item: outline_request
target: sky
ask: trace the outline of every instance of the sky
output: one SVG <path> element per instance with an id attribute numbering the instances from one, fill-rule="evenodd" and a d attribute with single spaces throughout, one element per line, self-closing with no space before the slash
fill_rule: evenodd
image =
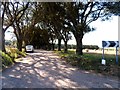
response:
<path id="1" fill-rule="evenodd" d="M 105 21 L 98 20 L 91 23 L 90 26 L 94 27 L 97 29 L 95 31 L 91 32 L 85 34 L 82 41 L 83 41 L 83 45 L 99 45 L 97 46 L 102 47 L 102 40 L 107 41 L 118 41 L 118 17 L 117 16 L 113 16 L 111 20 Z M 72 40 L 70 40 L 69 39 L 68 44 L 72 44 L 76 45 L 76 42 L 74 37 L 73 36 L 72 34 Z M 7 33 L 5 33 L 5 39 L 10 40 L 11 38 L 11 33 L 9 32 Z"/>
<path id="2" fill-rule="evenodd" d="M 5 33 L 5 40 L 11 40 L 13 33 L 10 33 L 13 32 L 13 28 L 11 27 L 9 28 L 8 29 Z M 9 32 L 9 31 L 10 31 L 11 32 Z"/>
<path id="3" fill-rule="evenodd" d="M 90 26 L 94 27 L 97 29 L 95 31 L 91 32 L 85 34 L 82 41 L 83 41 L 83 45 L 99 45 L 97 46 L 102 47 L 102 40 L 107 41 L 118 41 L 118 17 L 117 16 L 113 16 L 111 20 L 105 21 L 101 21 L 100 19 L 91 23 Z M 74 38 L 71 38 L 74 40 L 71 40 L 67 43 L 70 44 L 76 44 L 76 42 Z"/>

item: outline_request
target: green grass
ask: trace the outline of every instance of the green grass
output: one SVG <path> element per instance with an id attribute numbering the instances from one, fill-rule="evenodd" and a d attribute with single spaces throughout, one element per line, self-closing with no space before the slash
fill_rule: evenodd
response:
<path id="1" fill-rule="evenodd" d="M 119 59 L 119 63 L 117 66 L 116 62 L 116 58 L 115 55 L 109 55 L 107 54 L 105 55 L 106 65 L 102 65 L 101 62 L 102 58 L 102 54 L 94 53 L 84 53 L 82 56 L 78 55 L 75 54 L 75 51 L 70 51 L 69 49 L 68 53 L 64 53 L 64 51 L 55 51 L 55 53 L 57 53 L 62 59 L 66 60 L 66 62 L 70 63 L 72 65 L 84 70 L 92 70 L 96 72 L 103 73 L 103 72 L 109 74 L 117 75 L 119 74 L 120 76 L 120 73 L 118 73 L 118 68 L 120 68 L 120 61 Z M 120 56 L 118 57 L 120 58 Z"/>

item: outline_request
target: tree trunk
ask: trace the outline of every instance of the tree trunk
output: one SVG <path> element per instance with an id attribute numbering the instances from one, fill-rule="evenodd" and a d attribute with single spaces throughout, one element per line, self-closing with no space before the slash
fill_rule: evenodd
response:
<path id="1" fill-rule="evenodd" d="M 61 51 L 61 39 L 58 39 L 58 51 Z"/>
<path id="2" fill-rule="evenodd" d="M 17 43 L 17 47 L 19 51 L 22 51 L 22 40 L 18 40 Z"/>
<path id="3" fill-rule="evenodd" d="M 19 51 L 22 51 L 22 39 L 20 38 L 18 39 L 17 40 L 17 47 Z"/>
<path id="4" fill-rule="evenodd" d="M 21 30 L 18 22 L 16 20 L 16 27 L 13 23 L 14 33 L 16 35 L 17 41 L 17 49 L 20 51 L 22 51 L 22 42 L 23 40 Z"/>
<path id="5" fill-rule="evenodd" d="M 64 52 L 67 53 L 68 52 L 67 41 L 64 41 Z"/>
<path id="6" fill-rule="evenodd" d="M 1 37 L 2 41 L 2 45 L 1 43 L 2 51 L 6 53 L 5 46 L 5 30 L 2 30 L 2 36 L 1 34 L 2 39 Z"/>
<path id="7" fill-rule="evenodd" d="M 78 37 L 77 36 L 76 42 L 77 46 L 76 44 L 76 54 L 81 55 L 83 55 L 82 48 L 82 38 Z"/>
<path id="8" fill-rule="evenodd" d="M 52 45 L 52 50 L 54 51 L 55 50 L 54 43 Z"/>
<path id="9" fill-rule="evenodd" d="M 52 40 L 52 47 L 51 45 L 53 52 L 55 48 L 54 45 L 54 40 Z"/>
<path id="10" fill-rule="evenodd" d="M 83 36 L 82 31 L 81 33 L 76 35 L 75 37 L 76 41 L 76 54 L 81 55 L 83 55 L 82 48 L 82 42 Z"/>

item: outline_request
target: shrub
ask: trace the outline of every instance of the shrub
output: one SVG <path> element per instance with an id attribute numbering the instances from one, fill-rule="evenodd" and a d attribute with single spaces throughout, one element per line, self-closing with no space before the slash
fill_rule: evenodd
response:
<path id="1" fill-rule="evenodd" d="M 2 67 L 5 68 L 5 67 L 13 64 L 12 58 L 7 54 L 3 53 L 5 52 L 0 51 L 0 55 L 2 63 Z"/>

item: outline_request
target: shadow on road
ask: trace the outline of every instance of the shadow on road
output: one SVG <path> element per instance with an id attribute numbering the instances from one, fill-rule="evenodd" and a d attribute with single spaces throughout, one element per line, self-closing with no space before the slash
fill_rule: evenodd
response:
<path id="1" fill-rule="evenodd" d="M 54 88 L 58 87 L 69 88 L 118 88 L 119 83 L 120 84 L 118 80 L 112 79 L 108 77 L 100 76 L 96 74 L 93 74 L 89 72 L 85 71 L 77 70 L 77 68 L 75 68 L 65 63 L 67 62 L 63 61 L 56 55 L 51 51 L 37 50 L 39 51 L 35 51 L 35 53 L 29 53 L 27 57 L 23 58 L 23 60 L 18 62 L 15 66 L 4 71 L 3 70 L 2 79 L 2 84 L 3 88 Z"/>

